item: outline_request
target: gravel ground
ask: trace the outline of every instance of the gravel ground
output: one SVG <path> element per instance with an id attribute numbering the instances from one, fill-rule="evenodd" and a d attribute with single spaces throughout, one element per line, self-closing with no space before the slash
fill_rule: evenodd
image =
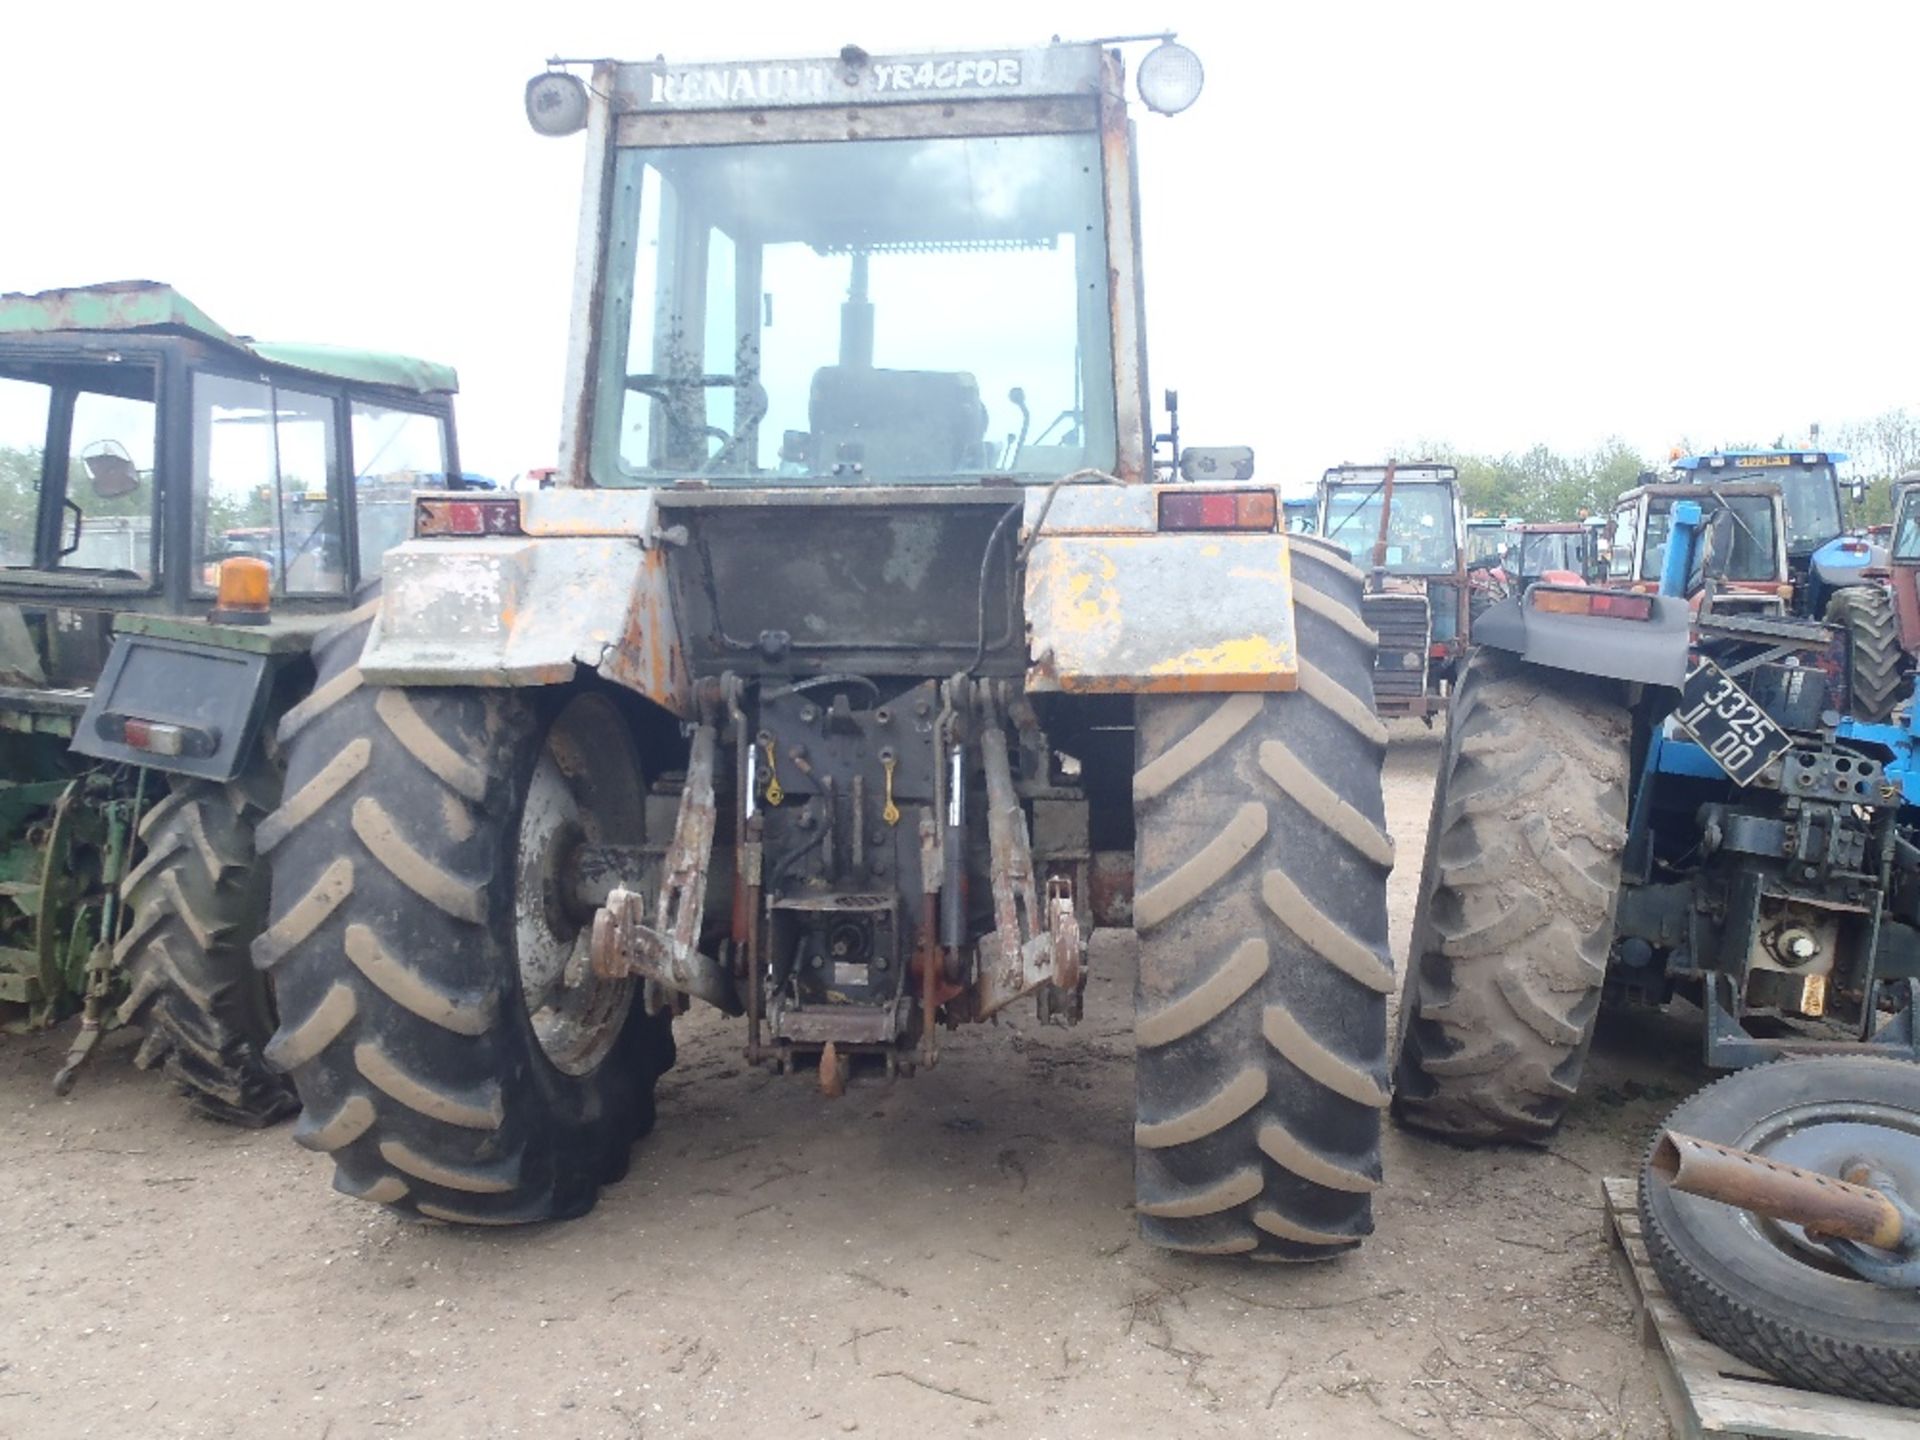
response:
<path id="1" fill-rule="evenodd" d="M 0 1197 L 13 1259 L 0 1321 L 0 1436 L 431 1436 L 654 1437 L 767 1431 L 812 1435 L 1519 1437 L 1548 1440 L 1665 1436 L 1668 1429 L 1599 1230 L 1599 1178 L 1628 1172 L 1661 1114 L 1702 1081 L 1694 1030 L 1653 1016 L 1603 1030 L 1581 1099 L 1551 1150 L 1465 1150 L 1390 1132 L 1375 1238 L 1358 1253 L 1321 1267 L 1251 1267 L 1158 1254 L 1134 1239 L 1130 1199 L 1132 941 L 1122 933 L 1096 935 L 1086 1021 L 1077 1031 L 1042 1030 L 1024 1019 L 954 1036 L 938 1068 L 911 1081 L 855 1083 L 843 1100 L 743 1066 L 734 1028 L 709 1012 L 685 1023 L 680 1067 L 663 1083 L 660 1130 L 635 1150 L 633 1171 L 585 1220 L 518 1233 L 471 1233 L 411 1223 L 330 1192 L 327 1165 L 277 1131 L 241 1133 L 192 1118 L 157 1077 L 132 1070 L 130 1037 L 116 1037 L 69 1100 L 50 1095 L 65 1034 L 0 1042 Z M 1395 729 L 1386 800 L 1401 859 L 1392 895 L 1398 952 L 1404 953 L 1439 743 L 1413 724 Z"/>

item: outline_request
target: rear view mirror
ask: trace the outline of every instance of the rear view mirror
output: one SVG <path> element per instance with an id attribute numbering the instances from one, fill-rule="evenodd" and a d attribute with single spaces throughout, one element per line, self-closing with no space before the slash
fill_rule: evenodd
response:
<path id="1" fill-rule="evenodd" d="M 115 442 L 98 442 L 80 457 L 87 470 L 92 493 L 97 499 L 111 500 L 133 493 L 140 484 L 139 472 L 132 458 Z"/>
<path id="2" fill-rule="evenodd" d="M 1855 479 L 1850 482 L 1849 490 L 1853 504 L 1857 506 L 1865 503 L 1868 492 L 1868 486 L 1866 481 L 1859 479 Z"/>
<path id="3" fill-rule="evenodd" d="M 1183 480 L 1218 482 L 1251 480 L 1254 472 L 1254 453 L 1251 447 L 1241 446 L 1187 447 L 1179 457 L 1179 474 Z"/>

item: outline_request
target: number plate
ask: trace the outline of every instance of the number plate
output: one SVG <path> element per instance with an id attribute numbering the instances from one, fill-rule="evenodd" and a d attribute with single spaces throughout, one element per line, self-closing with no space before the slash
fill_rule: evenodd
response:
<path id="1" fill-rule="evenodd" d="M 1743 786 L 1753 785 L 1767 768 L 1791 748 L 1791 739 L 1732 678 L 1711 661 L 1700 660 L 1685 678 L 1681 693 L 1681 703 L 1673 718 L 1690 733 L 1732 780 Z"/>

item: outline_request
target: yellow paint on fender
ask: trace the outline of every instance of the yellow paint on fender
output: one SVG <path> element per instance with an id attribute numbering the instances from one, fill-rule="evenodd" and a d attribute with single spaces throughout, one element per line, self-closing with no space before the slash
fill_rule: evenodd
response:
<path id="1" fill-rule="evenodd" d="M 1294 688 L 1297 672 L 1288 551 L 1283 535 L 1135 534 L 1042 536 L 1034 545 L 1026 576 L 1026 611 L 1030 636 L 1029 688 L 1077 692 L 1144 693 L 1175 691 L 1280 691 Z"/>

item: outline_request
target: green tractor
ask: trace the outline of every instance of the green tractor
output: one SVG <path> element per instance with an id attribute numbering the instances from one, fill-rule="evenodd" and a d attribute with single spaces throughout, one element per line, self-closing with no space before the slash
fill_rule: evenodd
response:
<path id="1" fill-rule="evenodd" d="M 137 1062 L 163 1067 L 200 1110 L 240 1124 L 266 1124 L 298 1107 L 291 1086 L 263 1058 L 275 1015 L 268 985 L 247 960 L 266 910 L 266 870 L 256 862 L 256 825 L 281 799 L 275 724 L 312 696 L 314 642 L 349 617 L 383 550 L 410 527 L 413 477 L 457 475 L 451 369 L 399 356 L 239 340 L 166 285 L 135 282 L 0 297 L 0 1023 L 13 1030 L 41 1030 L 81 1013 L 81 1028 L 55 1083 L 64 1094 L 105 1028 L 137 1022 L 145 1032 Z"/>

